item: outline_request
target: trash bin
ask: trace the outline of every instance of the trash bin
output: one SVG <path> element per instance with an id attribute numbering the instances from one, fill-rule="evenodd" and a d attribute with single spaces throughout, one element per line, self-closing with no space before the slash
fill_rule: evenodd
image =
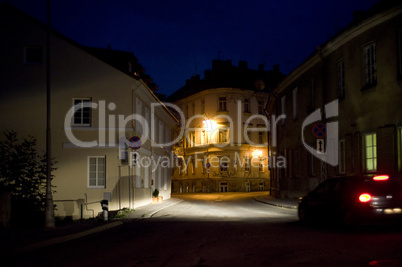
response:
<path id="1" fill-rule="evenodd" d="M 103 213 L 104 222 L 105 221 L 109 220 L 108 219 L 108 200 L 103 200 L 100 202 L 102 207 Z"/>

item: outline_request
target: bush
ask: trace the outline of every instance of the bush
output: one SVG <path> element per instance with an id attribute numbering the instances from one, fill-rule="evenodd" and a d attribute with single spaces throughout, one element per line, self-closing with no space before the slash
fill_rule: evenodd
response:
<path id="1" fill-rule="evenodd" d="M 30 225 L 43 225 L 44 215 L 44 210 L 46 198 L 46 154 L 39 154 L 36 149 L 36 139 L 30 136 L 19 141 L 15 132 L 4 132 L 5 139 L 0 142 L 0 187 L 2 192 L 9 192 L 12 194 L 11 209 L 12 225 L 20 225 L 29 222 Z"/>

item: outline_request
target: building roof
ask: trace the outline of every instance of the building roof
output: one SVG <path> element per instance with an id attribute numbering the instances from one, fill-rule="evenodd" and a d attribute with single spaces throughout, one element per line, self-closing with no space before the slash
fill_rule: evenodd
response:
<path id="1" fill-rule="evenodd" d="M 153 81 L 150 75 L 146 74 L 143 66 L 139 63 L 137 58 L 132 52 L 116 50 L 112 50 L 109 45 L 109 48 L 82 47 L 85 51 L 91 54 L 106 63 L 110 65 L 132 77 L 136 79 L 142 79 L 147 86 L 154 92 L 158 90 L 157 85 Z"/>
<path id="2" fill-rule="evenodd" d="M 395 8 L 401 8 L 402 4 L 396 1 L 392 0 L 381 0 L 372 7 L 366 11 L 354 11 L 354 20 L 334 36 L 328 40 L 320 46 L 318 46 L 316 50 L 299 65 L 287 75 L 281 82 L 275 90 L 277 93 L 279 88 L 281 90 L 287 86 L 295 79 L 301 75 L 304 71 L 312 66 L 318 62 L 321 61 L 321 57 L 326 56 L 331 53 L 335 49 L 345 42 L 353 36 L 351 33 L 365 24 L 369 21 L 375 19 L 375 16 L 379 15 L 385 12 L 393 10 Z"/>
<path id="3" fill-rule="evenodd" d="M 257 91 L 269 92 L 284 76 L 279 70 L 279 66 L 275 65 L 273 70 L 267 71 L 263 69 L 263 65 L 260 65 L 258 70 L 253 69 L 249 69 L 246 61 L 240 61 L 238 66 L 233 66 L 230 60 L 223 61 L 223 60 L 212 60 L 212 69 L 204 71 L 204 77 L 202 80 L 199 75 L 194 76 L 187 80 L 185 85 L 169 96 L 168 95 L 167 101 L 174 102 L 205 90 L 219 88 L 236 88 Z"/>
<path id="4" fill-rule="evenodd" d="M 138 60 L 132 52 L 113 50 L 108 47 L 107 49 L 90 47 L 85 47 L 69 38 L 57 31 L 51 28 L 51 33 L 56 36 L 73 45 L 80 48 L 86 52 L 94 56 L 100 60 L 111 66 L 132 77 L 138 80 L 141 79 L 147 85 L 150 90 L 154 91 L 159 90 L 157 86 L 153 81 L 150 75 L 146 74 L 145 70 L 141 64 L 139 64 Z M 5 3 L 0 4 L 0 16 L 4 18 L 14 16 L 20 17 L 25 19 L 38 26 L 46 29 L 47 25 L 44 24 L 38 20 L 20 10 L 9 3 L 5 1 Z"/>

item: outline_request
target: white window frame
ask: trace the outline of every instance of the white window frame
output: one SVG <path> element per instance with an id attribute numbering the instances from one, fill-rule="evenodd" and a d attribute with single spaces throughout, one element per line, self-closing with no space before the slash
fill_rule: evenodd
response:
<path id="1" fill-rule="evenodd" d="M 88 171 L 87 175 L 88 179 L 88 185 L 87 183 L 88 188 L 106 188 L 106 156 L 88 156 Z M 94 171 L 91 171 L 91 160 L 95 160 L 95 173 L 92 172 Z M 98 160 L 103 159 L 103 169 L 101 170 L 99 169 L 100 165 Z M 95 179 L 95 184 L 91 184 L 91 180 L 92 180 Z M 103 177 L 99 177 L 102 175 L 99 175 L 103 173 Z M 103 185 L 101 182 L 102 178 L 103 180 Z M 93 173 L 96 176 L 94 177 L 93 178 Z"/>

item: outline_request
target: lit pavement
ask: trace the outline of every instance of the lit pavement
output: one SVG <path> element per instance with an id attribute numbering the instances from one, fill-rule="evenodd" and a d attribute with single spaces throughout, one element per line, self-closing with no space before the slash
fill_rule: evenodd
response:
<path id="1" fill-rule="evenodd" d="M 280 208 L 255 201 L 261 193 L 221 193 L 223 194 L 175 195 L 173 200 L 157 205 L 140 208 L 133 214 L 132 219 L 123 220 L 123 224 L 108 230 L 71 241 L 21 254 L 13 258 L 12 266 L 150 266 L 322 266 L 369 266 L 370 261 L 375 266 L 402 266 L 402 232 L 401 228 L 345 230 L 326 227 L 309 227 L 298 224 L 295 209 Z"/>

